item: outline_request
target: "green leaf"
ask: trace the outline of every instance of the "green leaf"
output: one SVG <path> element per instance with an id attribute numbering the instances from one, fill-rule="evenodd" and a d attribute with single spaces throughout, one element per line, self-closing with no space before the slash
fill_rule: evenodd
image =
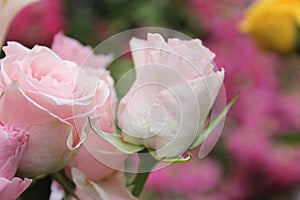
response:
<path id="1" fill-rule="evenodd" d="M 300 145 L 300 133 L 289 133 L 291 134 L 287 134 L 279 136 L 278 139 L 280 141 L 286 143 L 290 145 Z"/>
<path id="2" fill-rule="evenodd" d="M 189 148 L 190 150 L 195 148 L 202 144 L 211 134 L 218 126 L 220 123 L 226 116 L 232 106 L 236 101 L 238 98 L 239 94 L 237 94 L 228 104 L 218 117 L 211 121 L 203 132 L 197 135 L 197 136 Z"/>
<path id="3" fill-rule="evenodd" d="M 154 159 L 158 160 L 157 161 L 169 163 L 181 163 L 186 162 L 191 160 L 192 156 L 193 155 L 189 152 L 187 152 L 188 156 L 187 157 L 179 156 L 175 158 L 158 158 L 155 152 L 156 151 L 150 151 L 150 152 Z"/>
<path id="4" fill-rule="evenodd" d="M 114 146 L 121 151 L 127 154 L 135 153 L 144 149 L 145 148 L 144 146 L 131 144 L 124 141 L 123 140 L 121 136 L 122 135 L 112 134 L 106 133 L 99 130 L 94 127 L 91 123 L 91 119 L 89 117 L 89 122 L 90 126 L 94 132 L 105 140 L 112 144 Z"/>

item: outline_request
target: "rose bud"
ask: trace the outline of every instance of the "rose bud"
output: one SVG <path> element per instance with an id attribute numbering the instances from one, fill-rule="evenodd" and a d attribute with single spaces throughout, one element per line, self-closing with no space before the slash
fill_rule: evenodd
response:
<path id="1" fill-rule="evenodd" d="M 208 49 L 202 45 L 201 41 L 197 39 L 189 40 L 180 40 L 176 38 L 169 39 L 166 43 L 161 35 L 157 34 L 148 34 L 147 40 L 143 40 L 135 38 L 131 39 L 130 43 L 136 74 L 136 79 L 128 93 L 121 99 L 118 110 L 118 125 L 121 130 L 121 135 L 116 134 L 113 136 L 107 134 L 94 128 L 94 131 L 123 151 L 129 153 L 140 151 L 144 148 L 147 148 L 157 160 L 170 161 L 170 162 L 182 160 L 181 155 L 188 150 L 192 146 L 199 145 L 198 139 L 207 117 L 212 107 L 220 89 L 223 83 L 224 75 L 224 70 L 215 71 L 213 61 L 215 55 Z"/>

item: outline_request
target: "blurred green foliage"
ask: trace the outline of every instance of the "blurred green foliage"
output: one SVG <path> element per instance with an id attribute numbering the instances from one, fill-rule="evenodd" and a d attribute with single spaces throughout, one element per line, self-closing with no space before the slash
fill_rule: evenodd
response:
<path id="1" fill-rule="evenodd" d="M 161 27 L 168 28 L 179 31 L 193 37 L 200 37 L 203 33 L 200 28 L 199 23 L 187 6 L 184 0 L 106 0 L 66 0 L 66 14 L 68 21 L 67 34 L 86 44 L 94 45 L 114 34 L 127 30 L 139 27 Z"/>
<path id="2" fill-rule="evenodd" d="M 278 138 L 279 141 L 284 142 L 290 145 L 299 145 L 300 143 L 300 134 L 298 133 L 292 133 L 288 134 L 280 135 Z"/>
<path id="3" fill-rule="evenodd" d="M 108 69 L 109 69 L 114 80 L 116 81 L 115 88 L 118 98 L 121 99 L 129 90 L 131 86 L 135 79 L 135 71 L 130 69 L 133 69 L 133 64 L 131 60 L 123 58 L 119 58 L 109 65 Z"/>
<path id="4" fill-rule="evenodd" d="M 94 47 L 104 40 L 115 34 L 128 30 L 140 27 L 162 27 L 176 30 L 191 37 L 201 37 L 203 33 L 196 18 L 189 9 L 184 0 L 66 0 L 65 5 L 65 12 L 67 20 L 66 34 L 78 40 L 84 44 L 94 46 Z M 122 84 L 116 84 L 116 89 L 118 97 L 121 98 L 129 89 L 134 79 L 134 74 L 130 73 L 127 73 L 133 67 L 133 63 L 128 59 L 120 58 L 116 60 L 109 66 L 112 76 L 116 82 L 123 76 L 123 79 Z"/>

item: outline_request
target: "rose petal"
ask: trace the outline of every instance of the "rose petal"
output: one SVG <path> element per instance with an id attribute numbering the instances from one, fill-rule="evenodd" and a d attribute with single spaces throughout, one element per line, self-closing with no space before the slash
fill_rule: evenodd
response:
<path id="1" fill-rule="evenodd" d="M 13 178 L 11 181 L 4 178 L 0 178 L 0 199 L 10 200 L 14 200 L 18 198 L 29 186 L 31 184 L 32 180 L 26 178 L 23 180 L 19 178 Z"/>
<path id="2" fill-rule="evenodd" d="M 95 55 L 92 48 L 89 46 L 84 46 L 77 41 L 71 38 L 64 36 L 61 32 L 57 34 L 56 34 L 53 41 L 51 49 L 55 52 L 63 59 L 69 60 L 74 62 L 79 66 L 89 67 L 96 68 L 106 68 L 106 67 L 112 60 L 112 55 Z"/>
<path id="3" fill-rule="evenodd" d="M 70 150 L 67 145 L 68 138 L 72 135 L 72 126 L 68 124 L 56 121 L 57 122 L 48 122 L 36 125 L 32 125 L 26 130 L 29 136 L 27 147 L 22 158 L 18 169 L 18 173 L 23 176 L 30 177 L 35 177 L 36 175 L 40 175 L 44 173 L 52 173 L 57 171 L 61 169 L 75 156 L 76 150 Z"/>
<path id="4" fill-rule="evenodd" d="M 101 199 L 105 200 L 118 199 L 131 200 L 135 199 L 125 186 L 125 178 L 123 173 L 119 172 L 117 172 L 110 177 L 96 183 L 89 180 L 78 170 L 76 168 L 72 168 L 72 172 L 73 180 L 78 188 L 84 193 L 92 199 Z"/>
<path id="5" fill-rule="evenodd" d="M 0 118 L 3 123 L 8 124 L 17 124 L 20 128 L 25 128 L 32 124 L 42 123 L 57 120 L 51 116 L 47 111 L 42 109 L 33 102 L 28 100 L 24 95 L 23 91 L 19 87 L 18 82 L 13 82 L 3 88 L 3 94 L 0 103 Z"/>

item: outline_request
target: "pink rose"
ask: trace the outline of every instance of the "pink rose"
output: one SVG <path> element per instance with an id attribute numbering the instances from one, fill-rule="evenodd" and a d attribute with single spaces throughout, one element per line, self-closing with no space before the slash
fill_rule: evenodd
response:
<path id="1" fill-rule="evenodd" d="M 115 171 L 101 162 L 108 162 L 107 165 L 115 165 L 115 167 L 120 166 L 123 161 L 125 156 L 115 148 L 96 134 L 90 129 L 89 124 L 86 124 L 85 129 L 86 129 L 87 137 L 83 144 L 74 158 L 68 165 L 66 171 L 70 178 L 70 169 L 75 167 L 87 176 L 91 180 L 96 181 L 108 176 Z M 92 53 L 92 48 L 88 46 L 83 46 L 75 40 L 64 36 L 64 35 L 60 33 L 55 36 L 52 48 L 60 57 L 77 63 L 77 64 L 91 67 L 92 69 L 100 66 L 106 66 L 108 62 L 112 59 L 111 56 L 98 55 L 94 56 Z M 90 117 L 95 119 L 98 118 L 96 125 L 100 129 L 111 134 L 115 132 L 114 115 L 117 100 L 114 88 L 114 82 L 108 71 L 104 71 L 101 77 L 109 86 L 110 93 L 104 105 L 96 110 Z M 114 154 L 117 158 L 113 158 L 112 154 Z M 110 156 L 106 156 L 109 152 Z M 114 161 L 118 162 L 113 163 Z"/>
<path id="2" fill-rule="evenodd" d="M 75 170 L 79 171 L 86 180 L 94 184 L 99 185 L 95 187 L 104 187 L 103 191 L 99 193 L 97 191 L 97 195 L 100 195 L 97 199 L 100 197 L 102 192 L 111 195 L 115 195 L 113 191 L 121 191 L 125 194 L 126 187 L 125 186 L 125 180 L 120 178 L 116 179 L 112 178 L 116 173 L 121 174 L 118 176 L 125 176 L 118 170 L 124 170 L 124 163 L 127 155 L 121 152 L 109 143 L 97 135 L 91 130 L 89 126 L 85 126 L 88 133 L 87 139 L 86 139 L 73 160 L 69 163 L 65 170 L 67 174 L 77 185 L 80 188 L 77 192 L 81 199 L 90 199 L 83 196 L 89 195 L 89 189 L 86 188 L 86 186 L 82 186 L 83 182 L 76 182 L 76 176 L 70 171 Z M 115 133 L 114 120 L 112 113 L 111 104 L 107 104 L 97 111 L 94 119 L 98 118 L 94 126 L 107 133 Z M 114 188 L 107 187 L 108 181 L 112 179 L 112 187 Z M 125 197 L 122 198 L 126 199 Z"/>
<path id="3" fill-rule="evenodd" d="M 104 178 L 109 176 L 123 165 L 126 155 L 117 150 L 116 148 L 93 132 L 88 125 L 85 128 L 87 133 L 87 137 L 83 144 L 80 148 L 78 152 L 72 161 L 68 164 L 66 172 L 70 175 L 70 168 L 76 168 L 82 172 L 87 178 L 93 181 L 98 181 Z M 114 117 L 114 113 L 117 99 L 113 86 L 113 81 L 110 87 L 111 94 L 108 98 L 107 102 L 101 108 L 97 109 L 95 113 L 91 116 L 93 120 L 96 127 L 101 130 L 107 133 L 115 133 Z M 107 73 L 101 77 L 105 80 L 111 76 Z"/>
<path id="4" fill-rule="evenodd" d="M 72 61 L 76 63 L 80 66 L 84 65 L 87 66 L 94 68 L 99 68 L 106 66 L 113 59 L 112 55 L 93 55 L 93 49 L 89 46 L 84 46 L 77 41 L 71 38 L 64 36 L 61 32 L 57 34 L 56 34 L 51 48 L 53 51 L 63 59 Z"/>
<path id="5" fill-rule="evenodd" d="M 116 172 L 119 170 L 124 170 L 124 162 L 127 156 L 118 150 L 109 143 L 94 133 L 88 125 L 86 127 L 88 134 L 87 138 L 81 146 L 74 159 L 70 162 L 66 168 L 66 173 L 75 183 L 77 187 L 76 193 L 81 200 L 102 199 L 134 199 L 126 187 L 124 175 L 122 172 Z M 95 118 L 99 118 L 95 126 L 99 129 L 108 133 L 115 133 L 114 123 L 112 113 L 111 104 L 107 104 L 96 112 Z"/>
<path id="6" fill-rule="evenodd" d="M 118 124 L 122 131 L 122 137 L 126 142 L 137 145 L 141 145 L 153 150 L 158 159 L 171 158 L 176 158 L 184 153 L 190 146 L 198 134 L 200 134 L 204 123 L 219 91 L 223 82 L 224 74 L 224 70 L 218 71 L 214 71 L 214 67 L 213 60 L 215 56 L 211 51 L 202 45 L 201 41 L 197 39 L 189 40 L 180 40 L 176 38 L 168 39 L 167 43 L 160 34 L 148 34 L 147 40 L 143 40 L 134 38 L 130 41 L 130 45 L 136 71 L 136 80 L 130 90 L 120 102 L 118 113 Z"/>
<path id="7" fill-rule="evenodd" d="M 123 164 L 126 158 L 126 155 L 119 151 L 109 143 L 97 135 L 88 127 L 86 127 L 88 134 L 87 138 L 72 161 L 67 165 L 66 171 L 70 178 L 70 168 L 76 168 L 82 172 L 89 180 L 94 181 L 98 181 L 108 177 L 117 170 L 123 169 Z M 114 123 L 113 118 L 109 119 L 102 118 L 101 115 L 102 113 L 99 112 L 99 120 L 97 121 L 98 125 L 97 127 L 102 130 L 108 130 L 114 129 Z M 115 133 L 110 131 L 109 133 Z M 108 125 L 110 127 L 107 129 Z"/>
<path id="8" fill-rule="evenodd" d="M 125 160 L 127 156 L 122 153 L 109 143 L 93 132 L 88 124 L 84 127 L 87 137 L 83 144 L 74 158 L 67 166 L 65 171 L 69 178 L 73 180 L 77 186 L 76 193 L 80 199 L 131 199 L 133 198 L 125 186 L 124 174 L 120 172 L 117 172 L 117 170 L 123 169 Z M 99 65 L 105 66 L 107 62 L 111 61 L 111 56 L 105 56 L 101 55 L 95 56 L 91 54 L 92 48 L 88 46 L 84 47 L 78 42 L 73 39 L 65 37 L 61 33 L 56 35 L 52 48 L 59 56 L 65 59 L 73 61 L 80 65 L 88 66 L 93 69 Z M 115 133 L 116 130 L 114 120 L 117 100 L 114 88 L 114 82 L 108 71 L 104 71 L 100 79 L 107 83 L 109 87 L 110 93 L 104 105 L 95 110 L 95 111 L 91 116 L 94 126 L 107 133 Z M 54 191 L 54 194 L 59 192 Z"/>
<path id="9" fill-rule="evenodd" d="M 28 136 L 25 132 L 14 128 L 13 127 L 5 126 L 0 122 L 0 199 L 11 200 L 15 200 L 19 196 L 20 196 L 23 191 L 28 188 L 31 183 L 31 180 L 26 178 L 23 180 L 19 178 L 14 177 L 22 156 L 26 147 Z"/>
<path id="10" fill-rule="evenodd" d="M 2 98 L 0 101 L 0 118 L 4 123 L 11 124 L 16 124 L 27 132 L 29 137 L 28 144 L 18 170 L 19 174 L 23 176 L 32 177 L 39 176 L 57 171 L 63 168 L 74 156 L 83 139 L 85 139 L 85 134 L 83 127 L 87 125 L 87 119 L 93 112 L 103 106 L 110 95 L 109 76 L 104 80 L 100 79 L 102 75 L 108 73 L 104 71 L 104 66 L 100 66 L 105 62 L 99 63 L 99 69 L 89 66 L 80 67 L 78 63 L 70 59 L 64 60 L 49 48 L 41 46 L 36 46 L 31 50 L 15 42 L 9 42 L 7 46 L 3 48 L 6 56 L 1 62 L 0 83 L 0 87 L 2 91 Z M 72 46 L 61 46 L 60 50 L 64 49 L 64 52 L 69 52 Z M 58 46 L 55 41 L 53 46 Z M 98 56 L 92 55 L 95 59 Z"/>

